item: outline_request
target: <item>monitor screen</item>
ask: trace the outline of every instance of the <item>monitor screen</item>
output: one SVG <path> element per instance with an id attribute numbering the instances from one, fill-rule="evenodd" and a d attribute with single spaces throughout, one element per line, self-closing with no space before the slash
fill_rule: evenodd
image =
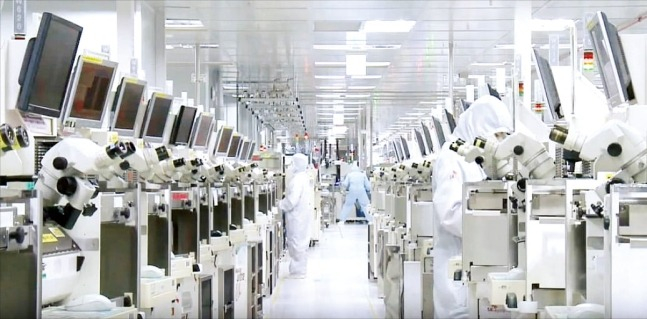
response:
<path id="1" fill-rule="evenodd" d="M 96 121 L 101 121 L 103 117 L 107 99 L 115 72 L 117 64 L 113 62 L 100 60 L 87 57 L 79 57 L 76 73 L 76 81 L 73 85 L 70 96 L 72 97 L 69 106 L 69 117 L 77 119 Z"/>
<path id="2" fill-rule="evenodd" d="M 233 128 L 224 126 L 219 130 L 216 142 L 216 146 L 214 149 L 214 153 L 226 155 L 228 153 L 229 145 L 231 141 L 233 133 Z"/>
<path id="3" fill-rule="evenodd" d="M 247 160 L 250 145 L 250 141 L 245 141 L 247 140 L 243 141 L 241 149 L 239 150 L 237 158 L 241 160 Z"/>
<path id="4" fill-rule="evenodd" d="M 445 137 L 441 122 L 438 118 L 434 116 L 433 118 L 434 126 L 438 140 L 439 144 L 439 146 L 441 149 L 446 140 Z"/>
<path id="5" fill-rule="evenodd" d="M 594 49 L 596 62 L 605 90 L 605 94 L 608 101 L 609 107 L 616 107 L 625 103 L 630 103 L 635 101 L 635 95 L 627 63 L 624 55 L 624 51 L 616 27 L 608 21 L 607 16 L 602 12 L 598 12 L 595 17 L 588 25 L 588 30 L 590 34 Z"/>
<path id="6" fill-rule="evenodd" d="M 490 84 L 487 84 L 488 92 L 489 90 L 489 95 L 495 97 L 500 100 L 501 100 L 500 94 L 499 93 L 496 89 L 492 88 Z"/>
<path id="7" fill-rule="evenodd" d="M 240 145 L 242 141 L 242 136 L 238 134 L 234 134 L 231 140 L 227 154 L 228 159 L 229 158 L 235 158 L 238 152 Z"/>
<path id="8" fill-rule="evenodd" d="M 416 140 L 418 146 L 422 156 L 426 156 L 427 154 L 427 150 L 426 150 L 424 138 L 420 130 L 415 129 L 414 131 Z"/>
<path id="9" fill-rule="evenodd" d="M 164 94 L 154 93 L 148 104 L 147 113 L 147 119 L 144 131 L 143 137 L 162 138 L 164 134 L 165 127 L 173 101 L 171 97 Z"/>
<path id="10" fill-rule="evenodd" d="M 460 100 L 461 104 L 462 108 L 463 108 L 463 112 L 467 110 L 471 105 L 471 102 L 469 102 L 463 99 Z"/>
<path id="11" fill-rule="evenodd" d="M 401 161 L 401 154 L 399 149 L 395 140 L 393 141 L 392 142 L 392 146 L 394 150 L 395 158 L 396 156 L 396 161 L 399 162 Z"/>
<path id="12" fill-rule="evenodd" d="M 450 130 L 450 133 L 454 133 L 453 132 L 456 126 L 455 117 L 446 109 L 445 108 L 444 112 L 447 119 Z"/>
<path id="13" fill-rule="evenodd" d="M 252 142 L 250 146 L 250 147 L 247 158 L 248 161 L 252 159 L 254 153 L 256 148 L 256 142 Z"/>
<path id="14" fill-rule="evenodd" d="M 213 117 L 211 114 L 202 112 L 199 117 L 194 128 L 193 139 L 191 144 L 193 148 L 206 148 L 210 137 L 212 133 L 213 129 Z"/>
<path id="15" fill-rule="evenodd" d="M 552 116 L 552 120 L 558 120 L 563 118 L 564 116 L 562 111 L 560 98 L 557 89 L 551 67 L 548 61 L 540 55 L 537 49 L 533 49 L 533 54 L 535 58 L 537 73 L 541 81 L 548 107 Z"/>
<path id="16" fill-rule="evenodd" d="M 68 84 L 75 59 L 83 28 L 69 21 L 45 11 L 42 16 L 36 39 L 30 39 L 23 62 L 19 79 L 20 90 L 16 107 L 20 110 L 57 118 L 61 115 Z"/>
<path id="17" fill-rule="evenodd" d="M 422 122 L 422 127 L 426 145 L 428 149 L 427 149 L 429 153 L 430 154 L 434 152 L 433 142 L 432 141 L 432 136 L 429 127 L 423 123 Z"/>
<path id="18" fill-rule="evenodd" d="M 197 113 L 197 108 L 182 105 L 179 110 L 175 120 L 170 138 L 169 143 L 173 145 L 188 145 L 191 135 L 196 113 Z"/>
<path id="19" fill-rule="evenodd" d="M 112 129 L 125 130 L 129 131 L 135 129 L 137 114 L 140 108 L 146 85 L 145 81 L 123 77 L 117 89 L 116 97 L 114 101 L 115 117 L 113 121 Z"/>
<path id="20" fill-rule="evenodd" d="M 410 159 L 410 154 L 407 141 L 406 140 L 404 137 L 400 136 L 401 142 L 401 143 L 403 150 L 404 159 Z"/>

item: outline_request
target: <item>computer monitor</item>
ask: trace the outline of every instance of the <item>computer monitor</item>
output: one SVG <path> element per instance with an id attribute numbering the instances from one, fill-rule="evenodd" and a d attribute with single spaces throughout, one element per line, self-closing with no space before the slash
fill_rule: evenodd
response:
<path id="1" fill-rule="evenodd" d="M 489 90 L 489 95 L 494 97 L 500 100 L 501 100 L 500 94 L 499 93 L 496 89 L 492 88 L 490 84 L 487 84 L 488 92 Z"/>
<path id="2" fill-rule="evenodd" d="M 400 150 L 397 146 L 396 140 L 392 140 L 391 143 L 394 150 L 394 153 L 396 158 L 396 162 L 401 162 L 401 155 Z"/>
<path id="3" fill-rule="evenodd" d="M 420 151 L 421 155 L 424 156 L 428 155 L 426 146 L 425 145 L 424 137 L 423 136 L 420 130 L 416 129 L 414 129 L 414 133 L 416 140 L 418 146 Z"/>
<path id="4" fill-rule="evenodd" d="M 139 115 L 141 108 L 142 97 L 145 91 L 146 85 L 145 81 L 133 78 L 123 77 L 117 89 L 113 103 L 113 107 L 114 115 L 110 126 L 110 130 L 116 132 L 121 136 L 131 137 L 135 136 L 135 132 L 140 132 L 141 122 L 137 124 L 137 119 L 141 118 Z"/>
<path id="5" fill-rule="evenodd" d="M 446 109 L 444 109 L 445 116 L 447 119 L 448 124 L 451 134 L 455 130 L 456 124 L 455 118 L 453 114 L 452 114 Z"/>
<path id="6" fill-rule="evenodd" d="M 233 135 L 233 131 L 234 131 L 233 127 L 223 126 L 218 131 L 216 138 L 215 144 L 212 155 L 217 156 L 223 156 L 223 157 L 227 156 L 229 148 Z"/>
<path id="7" fill-rule="evenodd" d="M 174 145 L 187 145 L 189 144 L 194 123 L 197 112 L 197 108 L 182 105 L 179 110 L 174 122 L 169 140 L 169 144 Z"/>
<path id="8" fill-rule="evenodd" d="M 533 49 L 533 54 L 536 64 L 536 71 L 541 81 L 543 89 L 552 120 L 555 121 L 564 118 L 563 112 L 560 99 L 553 75 L 552 70 L 548 61 L 540 55 L 537 49 Z"/>
<path id="9" fill-rule="evenodd" d="M 24 57 L 19 78 L 20 89 L 16 106 L 18 110 L 42 115 L 57 118 L 61 115 L 68 84 L 75 59 L 83 28 L 69 21 L 45 11 L 42 16 L 36 38 L 30 39 Z"/>
<path id="10" fill-rule="evenodd" d="M 463 99 L 460 100 L 463 111 L 463 112 L 467 110 L 471 105 L 472 103 L 467 101 Z"/>
<path id="11" fill-rule="evenodd" d="M 434 152 L 434 145 L 432 140 L 432 136 L 429 127 L 423 123 L 421 123 L 425 140 L 426 146 L 427 146 L 428 154 L 430 154 Z"/>
<path id="12" fill-rule="evenodd" d="M 436 133 L 439 145 L 437 146 L 441 149 L 446 140 L 445 137 L 441 121 L 436 117 L 434 116 L 431 118 L 433 119 L 433 123 Z"/>
<path id="13" fill-rule="evenodd" d="M 408 143 L 404 137 L 400 136 L 401 143 L 403 150 L 404 160 L 409 159 L 411 158 L 409 149 L 408 144 Z"/>
<path id="14" fill-rule="evenodd" d="M 227 158 L 236 158 L 239 148 L 242 142 L 242 136 L 236 133 L 234 133 L 231 139 L 231 142 L 228 149 L 227 154 Z"/>
<path id="15" fill-rule="evenodd" d="M 85 56 L 79 56 L 74 72 L 69 92 L 66 98 L 64 115 L 62 121 L 64 126 L 70 125 L 68 123 L 73 122 L 75 127 L 101 128 L 105 116 L 108 112 L 107 102 L 113 79 L 115 75 L 118 64 L 116 62 Z"/>
<path id="16" fill-rule="evenodd" d="M 242 147 L 239 149 L 237 157 L 239 160 L 246 161 L 248 156 L 250 144 L 252 142 L 248 141 L 250 140 L 244 139 L 242 143 Z"/>
<path id="17" fill-rule="evenodd" d="M 206 112 L 202 112 L 199 116 L 194 126 L 190 145 L 192 149 L 197 150 L 203 150 L 207 148 L 209 140 L 212 134 L 213 130 L 215 124 L 213 115 Z"/>
<path id="18" fill-rule="evenodd" d="M 163 143 L 163 140 L 166 123 L 170 112 L 173 101 L 172 97 L 168 95 L 156 92 L 152 96 L 148 103 L 141 136 L 146 142 L 155 143 Z"/>
<path id="19" fill-rule="evenodd" d="M 250 148 L 248 154 L 247 159 L 249 162 L 252 158 L 256 148 L 257 144 L 256 142 L 252 142 L 250 146 Z"/>
<path id="20" fill-rule="evenodd" d="M 615 26 L 609 22 L 605 13 L 601 12 L 597 12 L 594 18 L 589 22 L 587 26 L 593 45 L 597 67 L 603 83 L 609 108 L 614 108 L 624 104 L 632 104 L 636 102 L 636 99 L 629 71 L 621 41 Z"/>

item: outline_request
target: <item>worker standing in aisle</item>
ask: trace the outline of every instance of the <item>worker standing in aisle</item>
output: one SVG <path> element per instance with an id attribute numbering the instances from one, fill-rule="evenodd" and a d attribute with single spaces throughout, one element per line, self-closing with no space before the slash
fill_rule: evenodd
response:
<path id="1" fill-rule="evenodd" d="M 481 167 L 475 163 L 469 163 L 456 153 L 449 149 L 449 144 L 459 138 L 471 144 L 476 137 L 504 139 L 506 134 L 512 132 L 512 119 L 506 105 L 495 97 L 488 96 L 477 99 L 460 117 L 453 135 L 443 146 L 434 165 L 432 185 L 433 192 L 434 224 L 434 247 L 433 282 L 435 318 L 468 318 L 467 299 L 467 291 L 460 281 L 453 281 L 449 278 L 447 269 L 450 258 L 462 255 L 462 192 L 464 183 L 482 181 L 487 177 Z"/>
<path id="2" fill-rule="evenodd" d="M 355 202 L 359 203 L 361 210 L 366 216 L 367 220 L 370 218 L 367 211 L 367 207 L 369 203 L 369 194 L 371 189 L 371 185 L 365 173 L 362 172 L 356 164 L 352 165 L 351 172 L 347 174 L 344 180 L 341 184 L 342 189 L 347 191 L 345 202 L 340 213 L 338 225 L 343 225 L 352 211 L 356 209 Z"/>
<path id="3" fill-rule="evenodd" d="M 310 185 L 310 179 L 306 171 L 308 163 L 308 157 L 299 153 L 292 156 L 292 178 L 288 185 L 285 196 L 279 203 L 279 207 L 286 215 L 286 237 L 288 251 L 290 258 L 289 273 L 292 278 L 302 279 L 306 277 L 307 269 L 307 250 L 309 246 L 310 238 L 310 225 L 313 213 L 309 204 L 309 200 L 313 198 L 314 194 L 313 185 Z"/>

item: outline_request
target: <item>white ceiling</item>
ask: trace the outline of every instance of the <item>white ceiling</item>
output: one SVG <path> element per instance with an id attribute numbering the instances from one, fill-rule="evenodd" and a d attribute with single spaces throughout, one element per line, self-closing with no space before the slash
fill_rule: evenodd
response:
<path id="1" fill-rule="evenodd" d="M 158 6 L 165 6 L 166 18 L 183 19 L 199 19 L 206 25 L 203 31 L 167 31 L 167 44 L 204 43 L 219 44 L 219 49 L 211 49 L 203 55 L 205 61 L 227 63 L 220 67 L 224 75 L 223 83 L 295 78 L 294 88 L 304 109 L 308 130 L 316 134 L 319 123 L 331 123 L 331 117 L 316 118 L 316 101 L 333 101 L 315 96 L 319 94 L 330 94 L 335 92 L 320 90 L 316 87 L 353 86 L 375 87 L 375 89 L 350 90 L 345 94 L 370 94 L 369 98 L 352 99 L 376 103 L 375 129 L 378 133 L 384 130 L 409 108 L 420 107 L 419 101 L 431 101 L 447 94 L 448 57 L 448 42 L 453 39 L 455 47 L 455 74 L 492 74 L 493 70 L 481 67 L 475 68 L 469 65 L 474 62 L 497 62 L 512 61 L 512 50 L 494 49 L 495 45 L 513 43 L 514 29 L 515 1 L 472 0 L 384 1 L 224 1 L 150 0 Z M 345 62 L 345 50 L 314 50 L 313 45 L 346 45 L 346 32 L 357 31 L 362 22 L 370 20 L 409 20 L 417 22 L 409 33 L 367 33 L 366 45 L 399 45 L 399 49 L 368 50 L 367 62 L 389 62 L 389 67 L 367 67 L 367 74 L 382 76 L 378 79 L 315 79 L 315 76 L 345 76 L 345 66 L 315 66 L 315 62 Z M 647 14 L 647 0 L 567 1 L 558 0 L 548 1 L 532 1 L 533 18 L 582 20 L 587 12 L 604 11 L 613 23 L 621 28 L 638 16 Z M 170 61 L 193 61 L 192 50 L 169 50 L 166 58 Z M 643 21 L 628 28 L 624 32 L 647 33 L 647 23 Z M 532 42 L 547 43 L 547 38 L 536 38 Z"/>

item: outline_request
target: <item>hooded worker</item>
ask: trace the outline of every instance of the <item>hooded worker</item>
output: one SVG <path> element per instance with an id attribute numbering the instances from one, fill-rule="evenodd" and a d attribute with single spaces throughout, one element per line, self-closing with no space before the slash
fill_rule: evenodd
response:
<path id="1" fill-rule="evenodd" d="M 351 212 L 355 210 L 355 203 L 358 202 L 362 210 L 368 218 L 367 210 L 367 206 L 369 203 L 368 193 L 370 193 L 371 187 L 370 183 L 366 175 L 356 165 L 352 165 L 351 172 L 347 174 L 341 185 L 343 189 L 347 190 L 346 198 L 339 217 L 339 224 L 343 225 Z"/>
<path id="2" fill-rule="evenodd" d="M 459 138 L 468 143 L 472 143 L 476 137 L 494 138 L 501 139 L 512 131 L 512 119 L 508 110 L 504 103 L 492 96 L 485 96 L 475 101 L 460 117 L 452 136 L 443 146 L 436 160 L 433 171 L 432 187 L 433 191 L 434 225 L 434 250 L 433 281 L 435 318 L 468 318 L 467 297 L 467 290 L 460 281 L 452 281 L 448 274 L 448 264 L 450 258 L 462 255 L 462 192 L 464 183 L 482 181 L 487 177 L 479 164 L 466 162 L 460 155 L 449 149 L 449 144 Z"/>
<path id="3" fill-rule="evenodd" d="M 310 225 L 314 212 L 312 204 L 314 196 L 314 187 L 306 171 L 308 163 L 308 158 L 302 154 L 295 154 L 292 158 L 292 177 L 286 190 L 286 194 L 283 199 L 279 202 L 279 207 L 286 215 L 286 237 L 288 250 L 291 260 L 289 267 L 290 276 L 296 278 L 305 278 L 307 270 L 307 250 L 309 246 L 310 238 Z"/>

